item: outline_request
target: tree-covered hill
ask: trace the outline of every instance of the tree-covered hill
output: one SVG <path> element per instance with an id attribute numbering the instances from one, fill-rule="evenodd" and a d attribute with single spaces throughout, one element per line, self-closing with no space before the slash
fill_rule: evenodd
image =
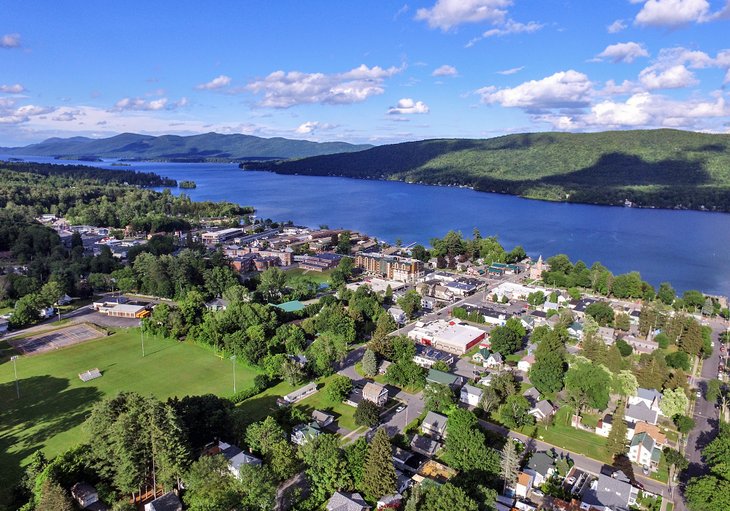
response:
<path id="1" fill-rule="evenodd" d="M 730 135 L 709 134 L 663 129 L 574 134 L 568 133 L 539 133 L 511 135 L 483 140 L 461 139 L 439 139 L 380 146 L 354 153 L 329 155 L 293 160 L 245 164 L 245 168 L 266 170 L 288 174 L 331 175 L 370 179 L 389 179 L 431 184 L 466 186 L 482 191 L 491 191 L 539 199 L 621 205 L 627 200 L 639 206 L 730 211 Z"/>
<path id="2" fill-rule="evenodd" d="M 263 138 L 249 135 L 209 133 L 191 136 L 179 136 L 173 135 L 153 136 L 130 133 L 125 133 L 101 140 L 83 137 L 61 138 L 52 138 L 39 143 L 23 147 L 7 148 L 0 148 L 0 154 L 16 155 L 49 156 L 64 158 L 117 158 L 139 160 L 162 160 L 185 161 L 221 160 L 240 160 L 262 158 L 299 158 L 327 154 L 362 150 L 373 146 L 367 145 L 357 145 L 341 142 L 316 142 L 279 138 Z"/>

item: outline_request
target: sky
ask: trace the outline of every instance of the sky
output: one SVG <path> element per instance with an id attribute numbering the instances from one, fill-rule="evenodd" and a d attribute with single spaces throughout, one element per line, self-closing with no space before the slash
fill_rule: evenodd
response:
<path id="1" fill-rule="evenodd" d="M 0 146 L 26 145 L 52 137 L 88 136 L 98 138 L 125 132 L 186 135 L 208 132 L 375 144 L 443 137 L 487 138 L 517 132 L 554 131 L 578 132 L 662 127 L 730 133 L 730 0 L 426 0 L 415 2 L 376 0 L 261 0 L 201 2 L 107 1 L 24 2 L 0 0 Z"/>

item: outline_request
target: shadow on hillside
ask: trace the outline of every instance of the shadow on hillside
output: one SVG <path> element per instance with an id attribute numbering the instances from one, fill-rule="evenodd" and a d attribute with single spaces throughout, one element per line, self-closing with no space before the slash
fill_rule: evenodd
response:
<path id="1" fill-rule="evenodd" d="M 18 481 L 22 471 L 21 465 L 24 459 L 31 455 L 38 449 L 44 447 L 51 438 L 81 424 L 86 418 L 92 405 L 102 398 L 102 394 L 93 386 L 69 389 L 69 380 L 46 375 L 19 379 L 20 399 L 17 398 L 15 381 L 0 384 L 0 434 L 0 479 L 4 484 L 0 485 L 0 505 L 9 498 L 9 493 Z"/>
<path id="2" fill-rule="evenodd" d="M 657 162 L 647 162 L 637 156 L 623 153 L 610 153 L 602 156 L 594 165 L 570 173 L 548 176 L 534 182 L 546 184 L 572 184 L 590 186 L 670 185 L 699 185 L 707 183 L 711 180 L 709 173 L 704 169 L 704 162 L 679 159 L 668 159 Z"/>

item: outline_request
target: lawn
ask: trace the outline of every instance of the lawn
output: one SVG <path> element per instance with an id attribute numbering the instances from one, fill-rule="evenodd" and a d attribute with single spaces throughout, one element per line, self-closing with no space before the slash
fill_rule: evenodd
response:
<path id="1" fill-rule="evenodd" d="M 333 403 L 327 399 L 324 389 L 333 376 L 318 380 L 318 392 L 293 405 L 310 413 L 315 410 L 326 411 L 335 415 L 336 421 L 339 425 L 352 431 L 358 428 L 353 419 L 355 408 L 342 403 Z M 243 402 L 238 405 L 247 424 L 262 420 L 273 413 L 278 408 L 277 399 L 304 385 L 292 386 L 282 381 L 277 385 Z"/>
<path id="2" fill-rule="evenodd" d="M 303 275 L 313 280 L 319 284 L 323 283 L 328 284 L 331 276 L 332 270 L 327 270 L 320 272 L 305 270 L 298 268 L 287 270 L 285 272 L 288 277 L 302 276 Z"/>
<path id="3" fill-rule="evenodd" d="M 231 395 L 233 391 L 232 361 L 222 360 L 206 349 L 193 344 L 145 337 L 146 356 L 142 359 L 139 329 L 122 330 L 111 336 L 87 342 L 56 351 L 29 357 L 21 357 L 16 361 L 20 398 L 16 398 L 13 364 L 6 360 L 0 364 L 0 479 L 3 483 L 0 492 L 0 504 L 5 500 L 3 491 L 9 491 L 20 475 L 25 460 L 41 447 L 47 456 L 53 456 L 83 441 L 86 437 L 81 426 L 94 403 L 124 390 L 154 395 L 163 400 L 169 397 L 212 393 L 224 396 Z M 251 385 L 256 371 L 239 364 L 236 369 L 237 389 L 242 389 Z M 79 379 L 78 374 L 91 368 L 100 368 L 103 377 L 84 383 Z"/>
<path id="4" fill-rule="evenodd" d="M 547 428 L 541 425 L 523 428 L 518 431 L 529 436 L 534 436 L 538 439 L 573 452 L 584 455 L 603 462 L 610 463 L 611 459 L 605 448 L 607 439 L 593 433 L 574 428 L 569 425 L 569 415 L 572 410 L 564 407 L 559 410 L 554 417 L 553 424 Z"/>

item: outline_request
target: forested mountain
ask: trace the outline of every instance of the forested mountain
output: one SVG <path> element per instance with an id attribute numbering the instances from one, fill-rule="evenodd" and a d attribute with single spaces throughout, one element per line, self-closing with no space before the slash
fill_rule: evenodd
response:
<path id="1" fill-rule="evenodd" d="M 439 139 L 380 146 L 358 152 L 284 161 L 248 163 L 243 167 L 287 174 L 331 175 L 370 179 L 388 179 L 430 184 L 468 186 L 477 190 L 512 194 L 530 198 L 563 201 L 622 205 L 627 200 L 639 206 L 730 211 L 730 135 L 709 134 L 663 129 L 574 134 L 568 133 L 539 133 L 511 135 L 483 140 L 459 139 Z"/>
<path id="2" fill-rule="evenodd" d="M 0 147 L 0 154 L 17 155 L 48 156 L 63 158 L 118 158 L 138 160 L 164 160 L 187 161 L 218 160 L 240 160 L 262 158 L 298 158 L 363 150 L 373 146 L 367 145 L 357 145 L 341 142 L 326 142 L 322 143 L 281 138 L 267 138 L 238 134 L 227 135 L 212 133 L 190 136 L 178 136 L 174 135 L 152 136 L 129 133 L 125 133 L 105 139 L 93 139 L 84 137 L 60 138 L 51 138 L 39 143 L 23 147 L 7 148 Z"/>

